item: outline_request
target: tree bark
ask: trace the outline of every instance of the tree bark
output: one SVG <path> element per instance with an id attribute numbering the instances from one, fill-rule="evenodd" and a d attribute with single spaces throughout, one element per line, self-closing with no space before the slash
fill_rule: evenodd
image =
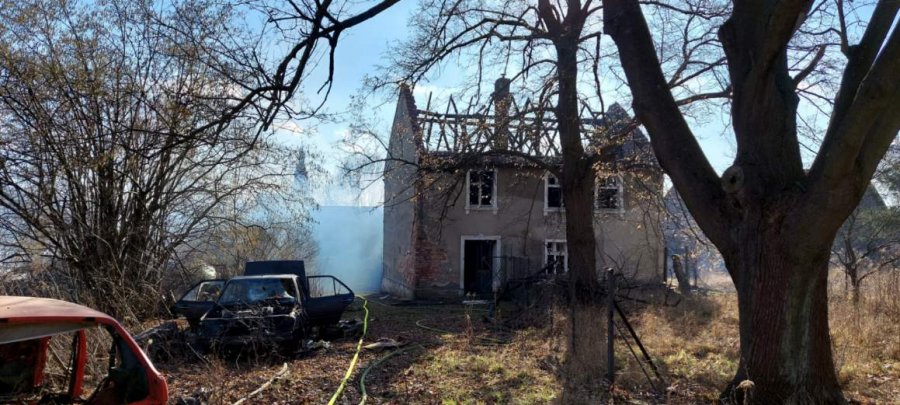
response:
<path id="1" fill-rule="evenodd" d="M 682 261 L 681 256 L 675 254 L 672 258 L 673 266 L 673 271 L 678 282 L 679 286 L 679 290 L 683 294 L 688 296 L 691 292 L 691 287 L 684 269 Z"/>
<path id="2" fill-rule="evenodd" d="M 597 382 L 604 376 L 605 368 L 602 359 L 603 347 L 601 343 L 603 331 L 601 323 L 602 306 L 596 298 L 599 288 L 596 267 L 596 242 L 593 223 L 593 209 L 595 176 L 591 160 L 585 155 L 581 140 L 580 119 L 577 108 L 577 69 L 576 48 L 573 41 L 573 47 L 558 46 L 559 94 L 557 113 L 563 157 L 562 182 L 566 215 L 566 236 L 569 259 L 569 286 L 571 305 L 570 319 L 572 328 L 567 361 L 567 386 L 574 387 Z"/>
<path id="3" fill-rule="evenodd" d="M 569 286 L 571 331 L 567 354 L 566 385 L 568 394 L 574 394 L 577 387 L 585 387 L 600 381 L 605 373 L 604 350 L 602 337 L 605 329 L 602 324 L 603 309 L 597 298 L 598 287 L 596 267 L 595 239 L 593 224 L 593 172 L 570 173 L 569 178 L 576 178 L 565 193 L 566 209 L 566 234 L 569 256 Z M 579 402 L 587 398 L 577 395 L 572 401 Z"/>
<path id="4" fill-rule="evenodd" d="M 755 227 L 744 234 L 756 233 L 755 237 L 744 238 L 746 244 L 733 255 L 729 255 L 725 260 L 737 290 L 739 308 L 741 356 L 737 372 L 733 380 L 721 395 L 724 402 L 762 404 L 846 404 L 834 369 L 828 321 L 827 289 L 828 261 L 830 250 L 828 246 L 805 252 L 797 252 L 791 241 L 798 237 L 779 226 Z M 745 391 L 736 388 L 746 379 L 753 382 L 749 400 L 745 403 Z"/>
<path id="5" fill-rule="evenodd" d="M 848 269 L 848 273 L 850 281 L 851 287 L 851 301 L 854 307 L 858 307 L 860 299 L 861 291 L 861 280 L 858 273 L 858 267 L 854 266 L 852 269 Z"/>
<path id="6" fill-rule="evenodd" d="M 596 242 L 593 223 L 593 209 L 595 176 L 592 157 L 586 155 L 581 138 L 581 121 L 578 108 L 578 46 L 586 15 L 578 1 L 570 1 L 565 16 L 560 19 L 554 6 L 547 0 L 539 0 L 538 5 L 539 15 L 545 24 L 557 54 L 556 65 L 558 84 L 558 96 L 555 114 L 557 119 L 563 166 L 560 180 L 564 197 L 566 218 L 566 235 L 569 263 L 570 332 L 567 347 L 564 396 L 563 403 L 582 402 L 589 399 L 582 394 L 591 395 L 590 386 L 600 381 L 604 374 L 602 337 L 603 328 L 601 322 L 602 308 L 595 295 L 599 289 L 596 267 Z M 579 388 L 589 388 L 583 394 Z"/>

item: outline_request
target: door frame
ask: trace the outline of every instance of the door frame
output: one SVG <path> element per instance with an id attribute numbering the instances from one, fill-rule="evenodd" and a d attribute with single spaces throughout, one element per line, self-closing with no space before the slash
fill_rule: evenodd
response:
<path id="1" fill-rule="evenodd" d="M 501 237 L 498 235 L 492 235 L 488 236 L 482 235 L 463 235 L 460 237 L 459 272 L 459 294 L 461 295 L 465 294 L 465 241 L 493 240 L 495 242 L 492 260 L 492 289 L 495 290 L 500 286 L 497 279 L 497 274 L 500 265 L 501 247 Z"/>

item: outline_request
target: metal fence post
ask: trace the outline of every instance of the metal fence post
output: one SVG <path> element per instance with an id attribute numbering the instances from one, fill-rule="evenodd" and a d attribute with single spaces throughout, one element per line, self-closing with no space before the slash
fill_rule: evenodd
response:
<path id="1" fill-rule="evenodd" d="M 614 271 L 612 268 L 608 268 L 606 273 L 608 286 L 607 291 L 607 327 L 608 331 L 607 336 L 607 345 L 608 367 L 607 375 L 610 385 L 614 384 L 615 372 L 614 345 L 614 322 L 615 298 L 615 282 Z"/>

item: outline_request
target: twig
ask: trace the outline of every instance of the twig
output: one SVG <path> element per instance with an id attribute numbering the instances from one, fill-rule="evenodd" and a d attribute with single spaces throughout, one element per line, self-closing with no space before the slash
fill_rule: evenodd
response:
<path id="1" fill-rule="evenodd" d="M 211 363 L 206 357 L 199 353 L 192 347 L 190 343 L 186 343 L 186 345 L 193 354 L 199 359 L 208 365 L 212 364 Z"/>
<path id="2" fill-rule="evenodd" d="M 270 379 L 265 383 L 255 390 L 246 396 L 233 403 L 232 405 L 239 405 L 241 404 L 250 398 L 260 393 L 269 387 L 275 380 L 280 378 L 287 374 L 288 368 L 288 364 L 285 362 L 280 370 Z"/>

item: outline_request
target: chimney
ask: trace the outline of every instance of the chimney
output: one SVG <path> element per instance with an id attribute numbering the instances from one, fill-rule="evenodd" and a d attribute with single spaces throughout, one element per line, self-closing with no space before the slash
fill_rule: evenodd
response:
<path id="1" fill-rule="evenodd" d="M 495 81 L 494 90 L 492 98 L 494 104 L 495 114 L 494 142 L 493 147 L 496 150 L 507 150 L 509 146 L 509 138 L 510 134 L 509 125 L 509 108 L 512 99 L 510 95 L 510 79 L 502 77 Z"/>

